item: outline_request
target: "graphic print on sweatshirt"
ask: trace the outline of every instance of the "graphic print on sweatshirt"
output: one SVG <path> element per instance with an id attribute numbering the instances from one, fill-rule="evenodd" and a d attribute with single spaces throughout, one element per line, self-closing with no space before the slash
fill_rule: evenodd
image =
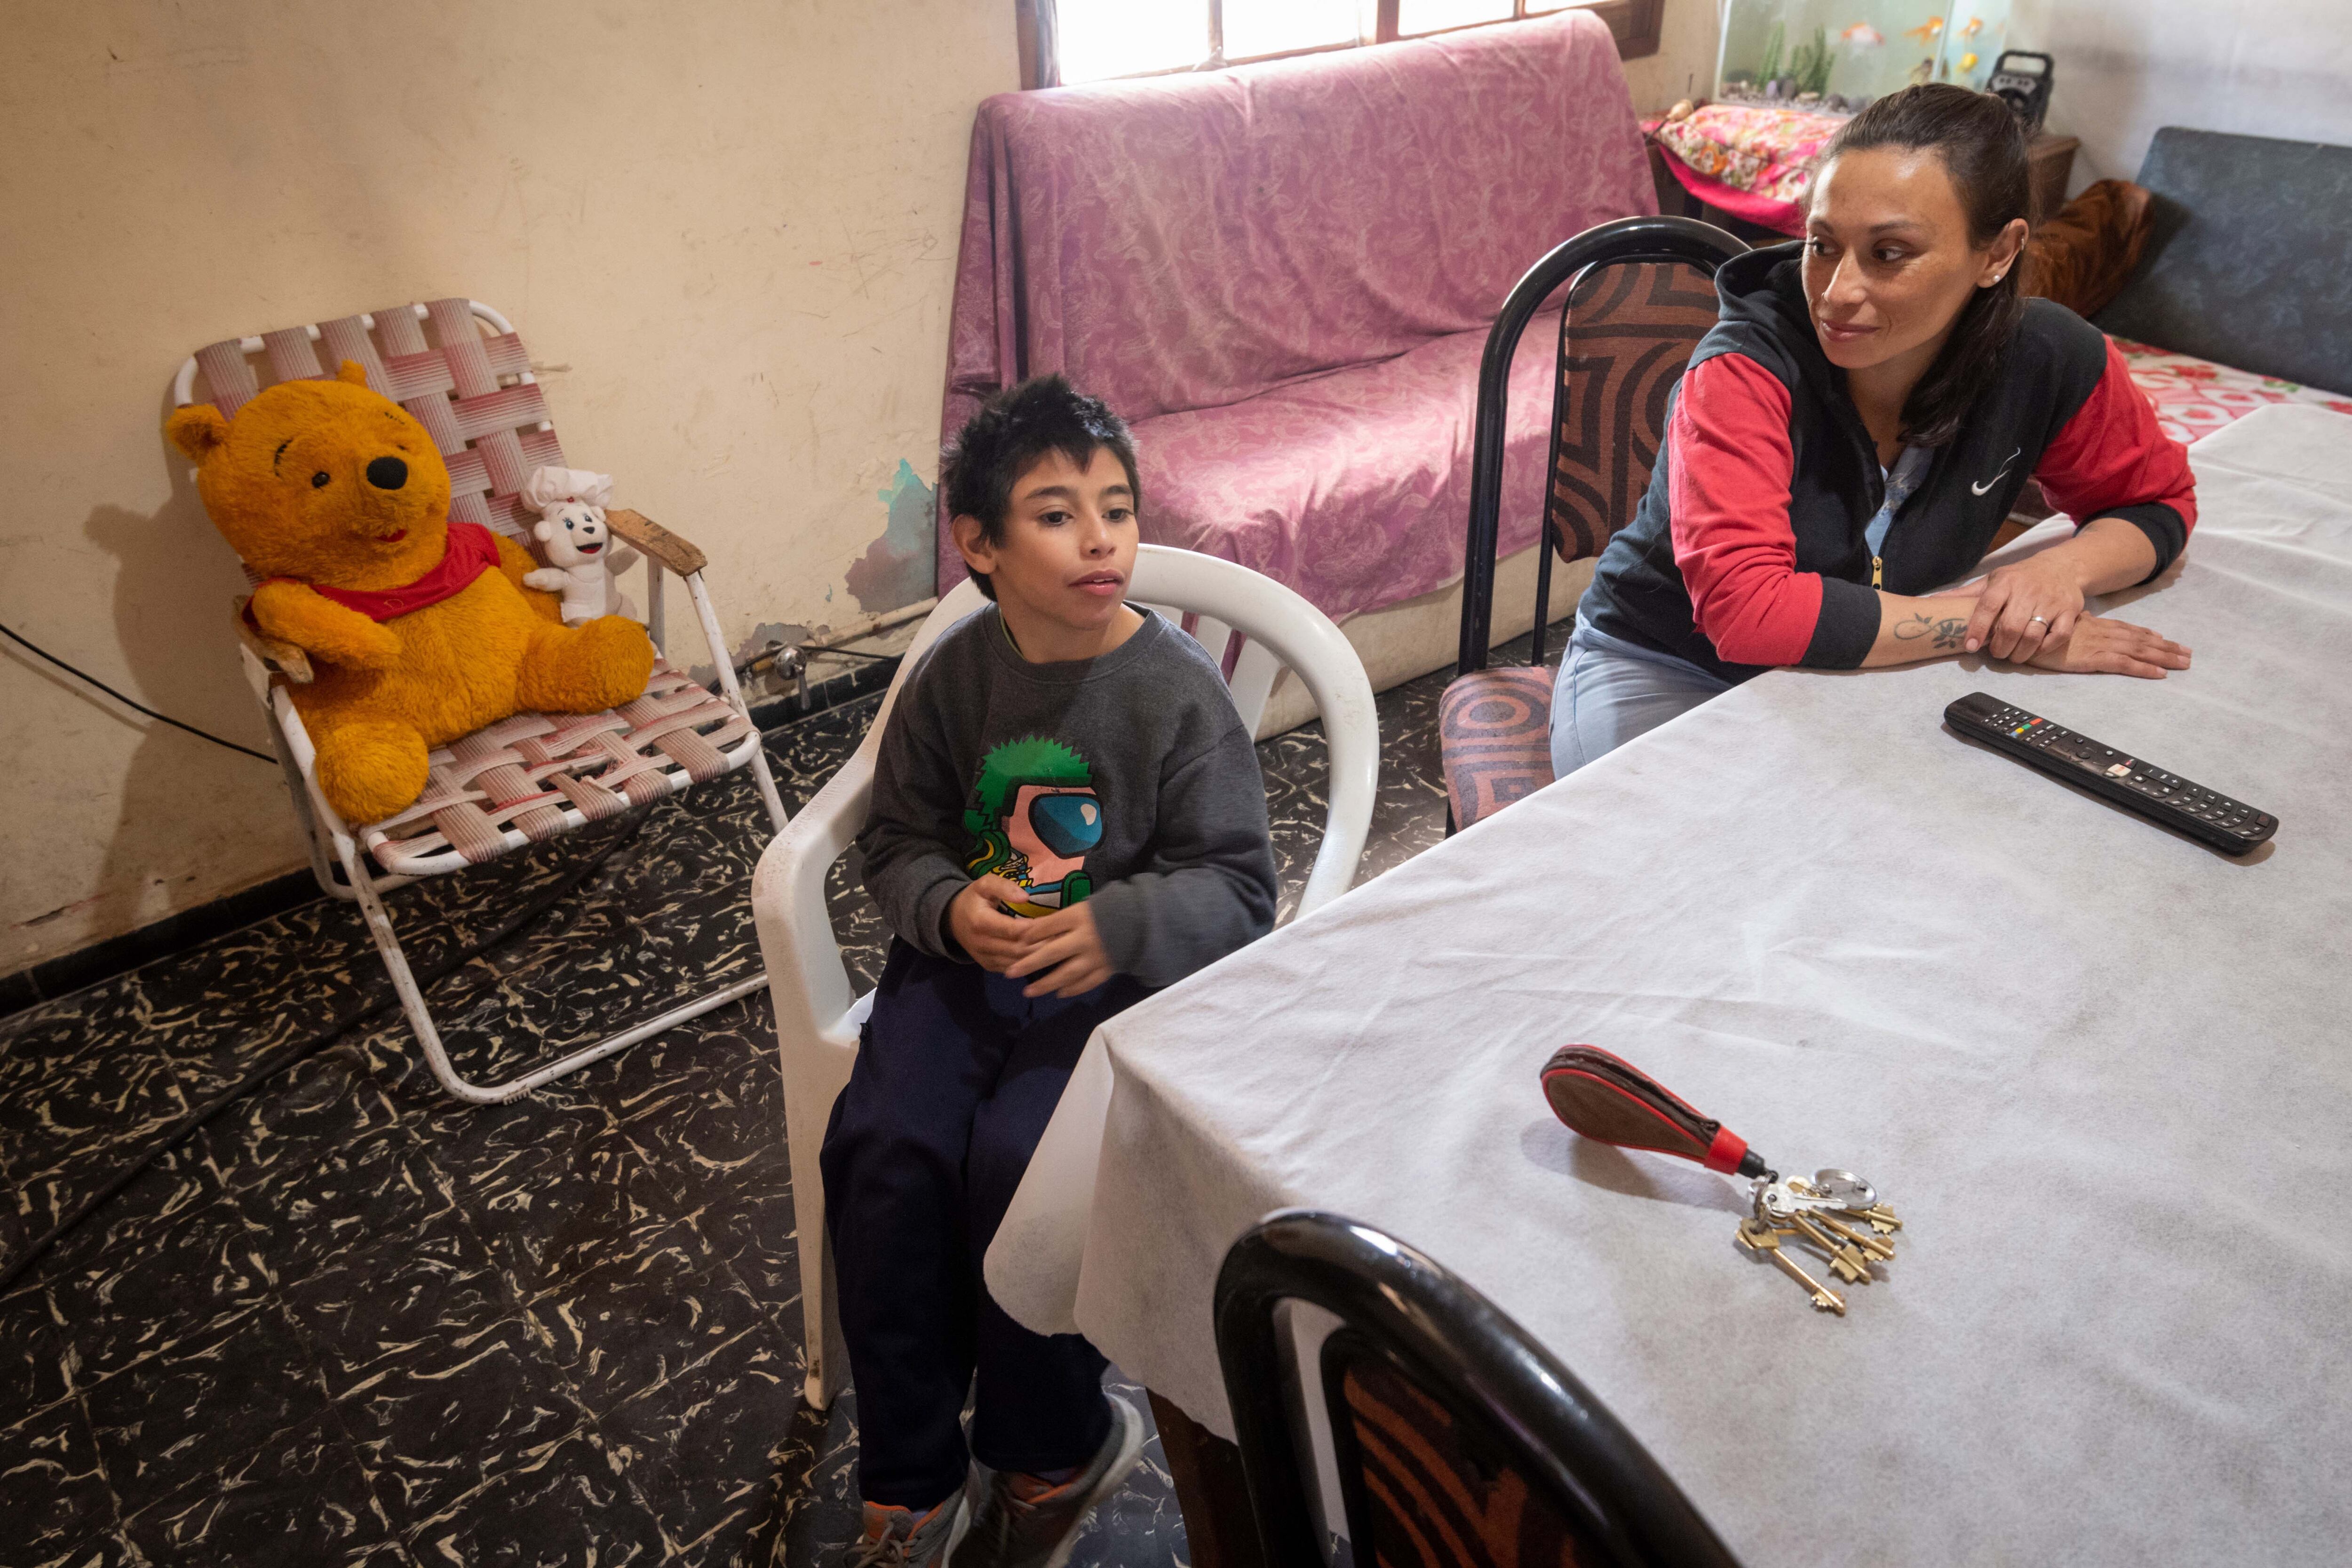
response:
<path id="1" fill-rule="evenodd" d="M 1091 769 L 1080 752 L 1059 742 L 1037 735 L 1000 743 L 983 757 L 962 822 L 972 838 L 964 867 L 973 878 L 998 875 L 1024 889 L 1025 900 L 1003 906 L 1012 913 L 1034 919 L 1085 900 L 1094 889 L 1093 879 L 1082 868 L 1085 857 L 1103 837 L 1102 804 L 1093 784 Z"/>

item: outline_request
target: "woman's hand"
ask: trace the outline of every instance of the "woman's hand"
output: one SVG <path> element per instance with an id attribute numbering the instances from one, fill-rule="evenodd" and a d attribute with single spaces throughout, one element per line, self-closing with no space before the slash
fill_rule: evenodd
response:
<path id="1" fill-rule="evenodd" d="M 2041 648 L 2065 644 L 2086 602 L 2078 565 L 2064 551 L 2053 549 L 1993 571 L 1977 585 L 1979 594 L 1963 637 L 1963 652 L 1987 651 L 1995 658 L 2020 663 L 2035 663 Z"/>
<path id="2" fill-rule="evenodd" d="M 2147 628 L 2102 616 L 2083 614 L 2073 620 L 2069 635 L 2063 640 L 2054 636 L 2042 639 L 2029 661 L 2034 667 L 2055 671 L 2084 673 L 2117 673 L 2155 679 L 2164 679 L 2168 670 L 2189 668 L 2192 650 Z"/>
<path id="3" fill-rule="evenodd" d="M 1003 972 L 1009 979 L 1034 974 L 1038 977 L 1024 989 L 1024 996 L 1034 998 L 1049 994 L 1065 998 L 1084 994 L 1110 979 L 1114 972 L 1101 941 L 1090 905 L 1082 902 L 1033 921 L 1029 951 Z"/>

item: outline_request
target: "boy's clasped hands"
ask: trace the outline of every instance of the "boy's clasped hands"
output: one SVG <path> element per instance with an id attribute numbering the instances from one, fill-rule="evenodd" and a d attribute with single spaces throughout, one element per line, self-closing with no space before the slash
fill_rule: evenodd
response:
<path id="1" fill-rule="evenodd" d="M 989 874 L 961 889 L 949 906 L 947 923 L 953 938 L 981 967 L 1013 979 L 1036 976 L 1024 990 L 1024 996 L 1075 997 L 1107 983 L 1114 973 L 1089 906 L 1082 902 L 1034 919 L 1012 914 L 1003 906 L 1026 900 L 1027 891 L 1005 878 Z"/>

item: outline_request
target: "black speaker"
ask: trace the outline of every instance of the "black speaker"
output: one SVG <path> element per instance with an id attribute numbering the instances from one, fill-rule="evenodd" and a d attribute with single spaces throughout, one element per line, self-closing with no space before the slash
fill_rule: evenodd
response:
<path id="1" fill-rule="evenodd" d="M 2030 136 L 2042 130 L 2052 89 L 2053 59 L 2047 53 L 2012 50 L 2000 54 L 1987 82 L 1986 89 L 2009 103 Z M 2011 61 L 2040 62 L 2032 69 L 2013 68 Z"/>

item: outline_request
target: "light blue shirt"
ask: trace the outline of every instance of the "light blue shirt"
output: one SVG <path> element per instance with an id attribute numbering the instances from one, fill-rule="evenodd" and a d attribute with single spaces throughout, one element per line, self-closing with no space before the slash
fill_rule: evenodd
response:
<path id="1" fill-rule="evenodd" d="M 1885 480 L 1883 504 L 1866 526 L 1865 536 L 1874 558 L 1883 558 L 1885 541 L 1895 515 L 1923 479 L 1930 455 L 1930 448 L 1907 447 L 1903 449 L 1892 469 L 1882 469 Z"/>

